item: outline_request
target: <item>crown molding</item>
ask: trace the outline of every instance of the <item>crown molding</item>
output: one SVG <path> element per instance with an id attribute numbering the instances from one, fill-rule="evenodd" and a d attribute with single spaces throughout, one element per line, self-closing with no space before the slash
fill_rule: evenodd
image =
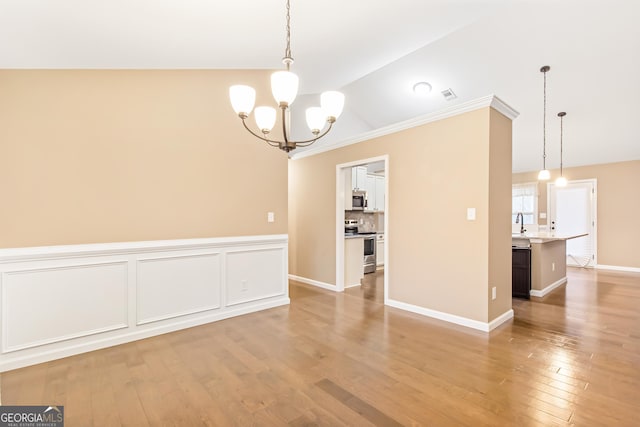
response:
<path id="1" fill-rule="evenodd" d="M 289 157 L 294 160 L 304 158 L 372 139 L 394 133 L 451 117 L 483 108 L 489 107 L 493 108 L 511 120 L 513 120 L 518 117 L 519 113 L 495 95 L 489 95 L 484 97 L 456 105 L 434 112 L 367 132 L 362 134 L 326 145 L 321 145 L 298 153 L 290 154 Z"/>

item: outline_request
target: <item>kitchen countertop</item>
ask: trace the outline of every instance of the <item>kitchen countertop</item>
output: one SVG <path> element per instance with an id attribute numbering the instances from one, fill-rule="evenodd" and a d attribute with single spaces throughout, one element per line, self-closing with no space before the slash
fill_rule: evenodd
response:
<path id="1" fill-rule="evenodd" d="M 547 242 L 564 240 L 564 241 L 575 238 L 583 237 L 588 235 L 588 233 L 584 233 L 573 235 L 556 235 L 555 233 L 543 232 L 529 232 L 522 234 L 519 233 L 512 234 L 512 240 L 529 240 L 530 243 L 547 243 Z"/>

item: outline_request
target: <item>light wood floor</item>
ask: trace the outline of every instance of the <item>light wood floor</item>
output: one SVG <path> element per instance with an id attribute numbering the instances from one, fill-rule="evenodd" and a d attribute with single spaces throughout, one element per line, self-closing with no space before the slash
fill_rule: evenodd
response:
<path id="1" fill-rule="evenodd" d="M 515 319 L 488 334 L 450 325 L 384 306 L 380 302 L 353 291 L 337 294 L 296 283 L 291 283 L 291 305 L 2 374 L 2 404 L 64 404 L 67 426 L 252 426 L 323 426 L 418 425 L 441 426 L 640 426 L 640 274 L 571 269 L 567 286 L 542 299 L 514 300 Z"/>

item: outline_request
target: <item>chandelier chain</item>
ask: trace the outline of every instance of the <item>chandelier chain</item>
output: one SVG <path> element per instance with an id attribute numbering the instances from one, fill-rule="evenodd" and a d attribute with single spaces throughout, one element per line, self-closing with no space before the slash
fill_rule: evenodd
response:
<path id="1" fill-rule="evenodd" d="M 285 56 L 283 59 L 288 71 L 290 69 L 290 65 L 293 61 L 291 50 L 291 36 L 290 13 L 290 0 L 287 0 L 286 7 L 286 41 Z"/>

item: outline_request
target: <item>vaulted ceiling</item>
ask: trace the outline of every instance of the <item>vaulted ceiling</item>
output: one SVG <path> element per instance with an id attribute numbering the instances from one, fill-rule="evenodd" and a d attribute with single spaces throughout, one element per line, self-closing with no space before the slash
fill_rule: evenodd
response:
<path id="1" fill-rule="evenodd" d="M 549 65 L 547 130 L 548 168 L 559 165 L 559 111 L 565 111 L 565 166 L 640 159 L 640 4 L 635 0 L 397 0 L 386 2 L 375 0 L 291 0 L 293 69 L 301 78 L 301 94 L 292 107 L 296 119 L 306 106 L 318 102 L 318 92 L 330 89 L 341 89 L 347 96 L 345 111 L 331 135 L 315 144 L 334 143 L 366 132 L 492 94 L 497 95 L 521 114 L 514 122 L 513 171 L 539 170 L 542 160 L 542 65 Z M 135 68 L 142 69 L 237 68 L 280 68 L 285 39 L 285 0 L 216 1 L 212 0 L 3 0 L 0 4 L 0 68 Z M 428 81 L 434 89 L 428 96 L 418 97 L 410 90 L 416 81 Z M 451 87 L 458 98 L 447 102 L 441 92 Z M 303 135 L 305 124 L 294 126 L 294 134 Z"/>

